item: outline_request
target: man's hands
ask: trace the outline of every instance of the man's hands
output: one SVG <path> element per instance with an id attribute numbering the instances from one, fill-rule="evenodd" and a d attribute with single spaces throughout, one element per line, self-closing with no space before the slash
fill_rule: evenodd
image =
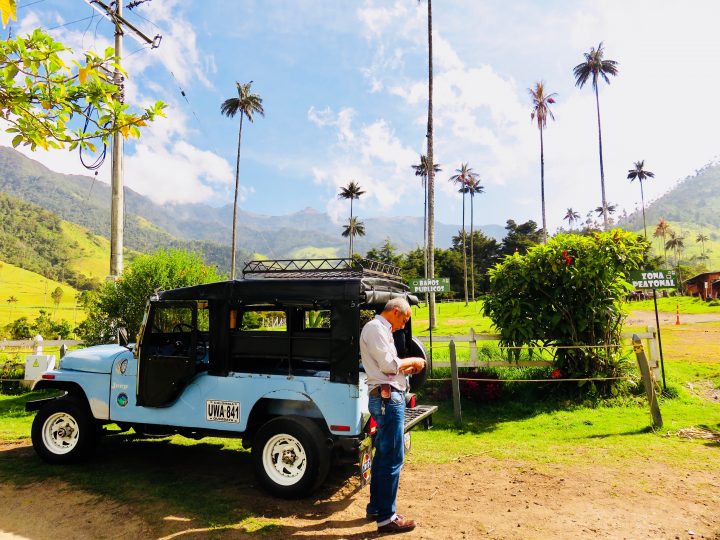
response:
<path id="1" fill-rule="evenodd" d="M 400 366 L 400 370 L 404 375 L 409 375 L 421 372 L 425 367 L 425 360 L 416 356 L 411 358 L 407 358 L 402 360 Z"/>

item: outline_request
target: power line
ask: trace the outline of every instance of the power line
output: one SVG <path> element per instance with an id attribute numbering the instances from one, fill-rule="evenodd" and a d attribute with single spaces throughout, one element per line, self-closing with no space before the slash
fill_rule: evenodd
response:
<path id="1" fill-rule="evenodd" d="M 36 1 L 25 4 L 17 6 L 17 9 L 20 9 L 34 5 L 46 1 L 44 0 L 34 0 Z"/>
<path id="2" fill-rule="evenodd" d="M 73 24 L 94 18 L 94 14 L 90 16 L 79 19 L 60 25 L 50 28 L 47 29 L 47 31 L 51 31 L 57 29 Z M 43 1 L 45 0 L 40 0 Z"/>

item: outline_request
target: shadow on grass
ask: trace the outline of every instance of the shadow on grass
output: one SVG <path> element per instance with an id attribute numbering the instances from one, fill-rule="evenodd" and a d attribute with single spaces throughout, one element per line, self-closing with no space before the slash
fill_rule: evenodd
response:
<path id="1" fill-rule="evenodd" d="M 454 420 L 454 412 L 452 399 L 439 403 L 433 403 L 439 406 L 438 412 L 433 417 L 433 425 L 438 428 L 463 433 L 481 434 L 494 431 L 500 424 L 528 419 L 540 415 L 569 410 L 568 404 L 564 402 L 533 402 L 515 401 L 507 399 L 491 403 L 477 403 L 463 398 L 461 402 L 462 418 L 462 427 L 457 427 Z M 421 400 L 422 403 L 428 403 L 427 400 Z"/>
<path id="2" fill-rule="evenodd" d="M 293 528 L 277 524 L 273 520 L 292 516 L 318 523 L 317 530 L 339 527 L 351 527 L 353 523 L 327 521 L 330 516 L 347 508 L 359 490 L 359 482 L 351 479 L 356 469 L 351 465 L 336 464 L 320 490 L 308 499 L 289 501 L 269 497 L 255 483 L 250 452 L 244 450 L 224 448 L 225 441 L 181 444 L 165 439 L 147 440 L 136 435 L 116 434 L 105 437 L 92 457 L 84 463 L 58 466 L 49 465 L 41 461 L 29 445 L 0 451 L 0 482 L 29 488 L 41 496 L 53 496 L 49 493 L 42 494 L 44 482 L 57 488 L 57 481 L 116 504 L 130 507 L 160 535 L 175 534 L 192 522 L 193 529 L 235 535 L 252 531 L 255 535 L 284 537 Z M 177 517 L 179 521 L 167 522 L 169 516 Z M 187 531 L 179 536 L 194 536 Z"/>
<path id="3" fill-rule="evenodd" d="M 652 426 L 647 426 L 647 427 L 635 430 L 630 430 L 622 432 L 617 432 L 601 434 L 583 435 L 583 439 L 602 439 L 612 437 L 626 436 L 633 435 L 642 435 L 654 432 Z"/>

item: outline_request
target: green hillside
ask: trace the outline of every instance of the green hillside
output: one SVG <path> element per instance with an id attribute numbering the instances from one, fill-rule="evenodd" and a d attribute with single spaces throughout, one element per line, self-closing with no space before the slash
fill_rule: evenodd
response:
<path id="1" fill-rule="evenodd" d="M 23 269 L 6 262 L 0 262 L 0 327 L 21 317 L 26 317 L 31 320 L 38 316 L 40 310 L 44 309 L 56 320 L 65 319 L 74 325 L 80 322 L 85 318 L 85 314 L 76 304 L 78 291 L 70 286 Z M 63 291 L 59 304 L 56 306 L 51 296 L 52 292 L 59 287 Z"/>

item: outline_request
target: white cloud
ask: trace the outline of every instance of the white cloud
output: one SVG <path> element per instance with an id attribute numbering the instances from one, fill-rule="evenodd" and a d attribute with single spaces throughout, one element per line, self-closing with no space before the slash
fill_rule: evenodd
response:
<path id="1" fill-rule="evenodd" d="M 354 203 L 355 215 L 362 217 L 362 211 L 371 209 L 374 216 L 378 211 L 386 213 L 399 203 L 410 188 L 415 186 L 407 172 L 413 159 L 417 159 L 416 153 L 401 142 L 386 121 L 381 119 L 356 129 L 352 125 L 352 115 L 345 108 L 335 115 L 329 108 L 319 112 L 312 108 L 308 116 L 316 126 L 334 128 L 337 132 L 337 142 L 329 151 L 325 165 L 312 168 L 312 173 L 315 183 L 333 186 L 333 193 L 338 193 L 340 186 L 346 185 L 351 180 L 358 182 L 366 193 Z M 334 196 L 326 201 L 326 210 L 334 221 L 339 223 L 345 220 L 348 214 L 347 201 L 340 201 Z"/>

